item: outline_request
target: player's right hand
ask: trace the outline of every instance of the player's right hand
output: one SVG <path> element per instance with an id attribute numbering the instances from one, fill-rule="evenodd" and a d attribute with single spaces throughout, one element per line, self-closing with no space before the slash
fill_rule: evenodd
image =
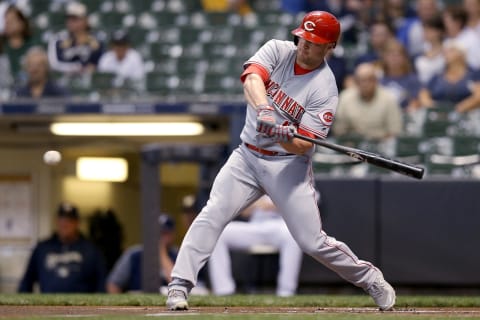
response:
<path id="1" fill-rule="evenodd" d="M 271 136 L 273 132 L 272 132 L 276 125 L 274 115 L 274 108 L 270 106 L 266 105 L 264 106 L 259 106 L 257 109 L 257 126 L 256 128 L 257 132 L 263 133 L 269 136 Z"/>

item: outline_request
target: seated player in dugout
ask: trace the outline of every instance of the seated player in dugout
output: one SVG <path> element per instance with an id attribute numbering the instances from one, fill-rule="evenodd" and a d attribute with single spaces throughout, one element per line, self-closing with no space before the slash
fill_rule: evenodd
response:
<path id="1" fill-rule="evenodd" d="M 269 40 L 244 64 L 245 70 L 241 77 L 244 84 L 244 91 L 247 107 L 245 124 L 240 135 L 242 142 L 232 153 L 215 178 L 208 201 L 193 222 L 183 240 L 172 273 L 166 304 L 169 310 L 188 310 L 188 294 L 196 285 L 199 271 L 209 258 L 222 231 L 241 211 L 265 194 L 271 198 L 299 246 L 302 250 L 352 284 L 365 290 L 381 310 L 391 310 L 395 303 L 395 291 L 385 279 L 382 272 L 371 263 L 358 258 L 346 244 L 327 235 L 322 228 L 321 216 L 316 201 L 312 163 L 314 144 L 296 137 L 295 133 L 316 138 L 325 138 L 332 124 L 338 102 L 338 91 L 334 75 L 325 59 L 327 53 L 335 47 L 340 35 L 340 24 L 336 17 L 326 11 L 314 11 L 306 14 L 299 27 L 292 31 L 295 41 Z"/>
<path id="2" fill-rule="evenodd" d="M 217 241 L 216 246 L 209 259 L 208 269 L 213 295 L 233 295 L 236 291 L 236 284 L 233 275 L 230 250 L 250 250 L 255 247 L 274 248 L 279 254 L 276 295 L 286 297 L 295 295 L 298 285 L 298 279 L 302 262 L 302 252 L 275 206 L 269 197 L 263 196 L 249 207 L 242 211 L 241 216 L 245 221 L 232 221 L 225 228 Z M 250 273 L 255 270 L 243 270 Z"/>

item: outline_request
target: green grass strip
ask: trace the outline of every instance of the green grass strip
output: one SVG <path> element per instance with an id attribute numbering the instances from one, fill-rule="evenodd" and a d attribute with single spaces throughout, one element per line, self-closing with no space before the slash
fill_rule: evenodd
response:
<path id="1" fill-rule="evenodd" d="M 367 295 L 299 295 L 287 298 L 283 298 L 272 295 L 235 295 L 226 297 L 206 296 L 192 296 L 189 300 L 190 306 L 202 307 L 227 307 L 250 306 L 267 307 L 271 306 L 278 307 L 374 307 L 373 300 Z M 156 294 L 125 294 L 119 295 L 97 294 L 0 294 L 0 305 L 38 305 L 61 306 L 164 306 L 166 297 Z M 480 296 L 426 296 L 422 295 L 416 296 L 410 295 L 406 296 L 400 295 L 397 299 L 397 308 L 420 307 L 480 307 Z"/>

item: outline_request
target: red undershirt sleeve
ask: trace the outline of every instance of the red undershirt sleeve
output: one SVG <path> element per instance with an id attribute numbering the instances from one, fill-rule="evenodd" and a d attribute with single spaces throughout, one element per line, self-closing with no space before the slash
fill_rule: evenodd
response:
<path id="1" fill-rule="evenodd" d="M 260 76 L 265 84 L 266 83 L 270 77 L 269 73 L 266 68 L 258 64 L 250 64 L 244 71 L 241 75 L 240 79 L 243 83 L 244 82 L 247 75 L 250 74 L 254 73 L 260 75 Z"/>

